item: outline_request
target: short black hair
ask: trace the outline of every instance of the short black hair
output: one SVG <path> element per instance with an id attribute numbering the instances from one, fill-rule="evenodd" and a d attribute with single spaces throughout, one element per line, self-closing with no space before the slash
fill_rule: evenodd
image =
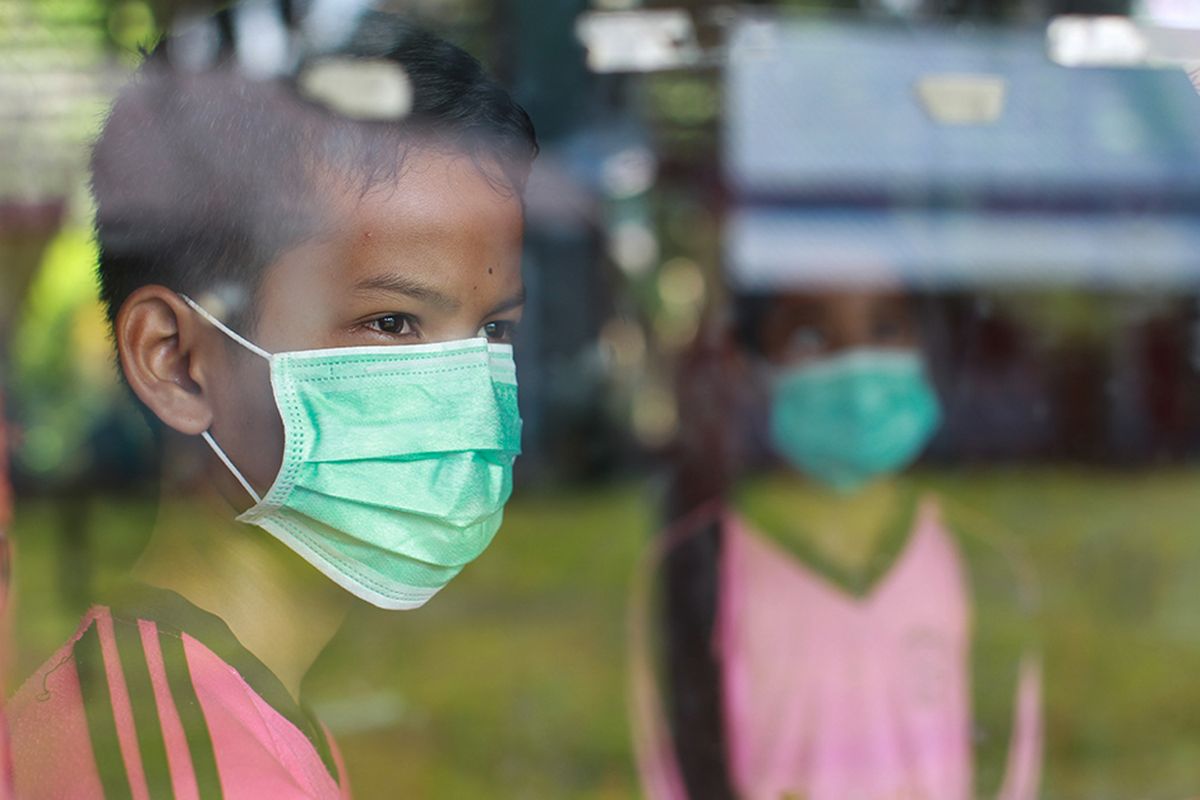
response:
<path id="1" fill-rule="evenodd" d="M 194 296 L 213 291 L 224 297 L 229 321 L 248 326 L 264 270 L 284 252 L 317 232 L 330 173 L 363 191 L 398 178 L 408 149 L 425 145 L 470 156 L 498 189 L 521 195 L 538 146 L 530 117 L 469 53 L 400 17 L 371 10 L 362 16 L 351 35 L 335 47 L 294 57 L 295 67 L 268 79 L 251 77 L 239 66 L 232 35 L 216 48 L 202 70 L 187 61 L 182 37 L 168 37 L 147 54 L 134 80 L 119 94 L 92 153 L 92 189 L 96 204 L 100 294 L 111 324 L 127 297 L 140 286 L 158 284 Z M 307 65 L 328 58 L 379 61 L 397 65 L 412 94 L 408 112 L 399 118 L 382 120 L 351 119 L 306 95 L 300 78 Z M 215 18 L 227 32 L 231 18 L 227 9 Z"/>

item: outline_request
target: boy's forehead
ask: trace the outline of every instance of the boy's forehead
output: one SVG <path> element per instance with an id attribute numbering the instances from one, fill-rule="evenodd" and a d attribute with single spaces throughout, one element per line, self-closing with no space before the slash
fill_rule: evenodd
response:
<path id="1" fill-rule="evenodd" d="M 415 285 L 427 287 L 466 306 L 493 302 L 498 295 L 510 296 L 519 289 L 523 220 L 522 206 L 518 195 L 502 190 L 469 156 L 426 149 L 410 152 L 393 178 L 364 189 L 345 179 L 324 180 L 325 193 L 316 200 L 323 206 L 320 232 L 278 259 L 266 272 L 260 295 L 261 305 L 335 310 L 335 300 L 349 296 L 386 292 L 388 286 Z"/>
<path id="2" fill-rule="evenodd" d="M 507 229 L 517 225 L 518 238 L 523 221 L 523 209 L 518 195 L 498 184 L 492 174 L 471 156 L 450 151 L 423 147 L 409 150 L 386 178 L 367 181 L 356 175 L 325 168 L 321 170 L 322 178 L 316 183 L 317 203 L 322 209 L 325 222 L 321 231 L 322 238 L 333 239 L 359 236 L 366 241 L 378 232 L 413 233 L 450 229 L 485 221 L 499 224 Z"/>

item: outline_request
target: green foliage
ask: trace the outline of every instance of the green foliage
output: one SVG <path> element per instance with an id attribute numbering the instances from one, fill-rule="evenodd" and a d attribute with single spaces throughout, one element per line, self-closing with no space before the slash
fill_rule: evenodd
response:
<path id="1" fill-rule="evenodd" d="M 95 278 L 96 250 L 91 234 L 84 228 L 67 228 L 50 244 L 27 298 L 13 343 L 14 358 L 13 407 L 23 432 L 16 455 L 18 466 L 49 481 L 68 481 L 89 466 L 81 457 L 84 441 L 95 420 L 119 397 L 106 321 L 97 298 Z"/>

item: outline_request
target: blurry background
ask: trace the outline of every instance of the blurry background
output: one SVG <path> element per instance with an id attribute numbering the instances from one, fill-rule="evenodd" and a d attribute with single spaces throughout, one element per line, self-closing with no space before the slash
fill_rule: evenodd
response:
<path id="1" fill-rule="evenodd" d="M 923 476 L 1020 536 L 1043 579 L 1048 719 L 1045 797 L 1178 797 L 1199 790 L 1200 547 L 1200 103 L 1187 77 L 1200 11 L 1190 0 L 877 0 L 662 4 L 620 0 L 392 0 L 488 63 L 532 114 L 544 147 L 530 192 L 526 279 L 531 293 L 518 351 L 526 432 L 518 495 L 493 548 L 419 615 L 358 610 L 309 678 L 308 697 L 341 741 L 358 797 L 625 797 L 637 795 L 626 722 L 624 612 L 634 561 L 661 521 L 661 481 L 683 405 L 704 400 L 675 391 L 675 369 L 733 274 L 745 285 L 781 266 L 818 279 L 886 262 L 929 300 L 947 422 L 921 468 Z M 14 675 L 26 675 L 70 634 L 89 597 L 122 573 L 142 545 L 154 512 L 147 434 L 117 383 L 93 283 L 85 147 L 102 122 L 106 101 L 171 18 L 204 7 L 162 0 L 0 0 L 0 366 L 11 429 L 18 581 Z M 282 0 L 248 2 L 277 14 Z"/>

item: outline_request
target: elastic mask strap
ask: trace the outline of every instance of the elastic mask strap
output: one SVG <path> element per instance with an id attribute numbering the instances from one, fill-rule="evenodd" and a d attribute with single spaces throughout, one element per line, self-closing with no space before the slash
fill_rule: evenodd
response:
<path id="1" fill-rule="evenodd" d="M 240 483 L 257 504 L 261 502 L 261 497 L 236 467 L 225 453 L 217 444 L 214 439 L 208 431 L 204 431 L 200 435 L 223 463 Z"/>
<path id="2" fill-rule="evenodd" d="M 272 354 L 257 346 L 234 331 L 185 294 L 180 293 L 180 297 L 194 310 L 210 323 L 243 347 L 269 361 Z"/>
<path id="3" fill-rule="evenodd" d="M 269 361 L 272 355 L 246 339 L 231 329 L 188 296 L 181 293 L 180 296 L 190 307 L 211 324 L 234 341 L 253 353 Z M 241 473 L 207 430 L 200 434 L 204 440 L 241 485 L 257 504 L 261 502 L 261 497 Z"/>

